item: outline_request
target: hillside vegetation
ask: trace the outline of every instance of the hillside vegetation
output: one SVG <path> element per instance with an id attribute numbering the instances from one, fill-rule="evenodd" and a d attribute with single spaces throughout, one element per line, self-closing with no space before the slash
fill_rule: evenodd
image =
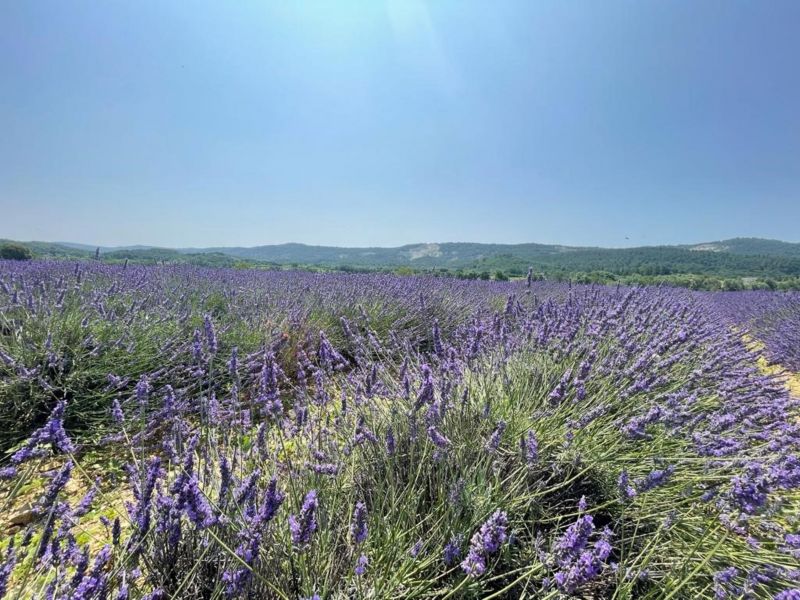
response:
<path id="1" fill-rule="evenodd" d="M 464 278 L 491 278 L 524 277 L 531 266 L 536 275 L 550 279 L 581 282 L 639 284 L 664 283 L 700 289 L 800 288 L 800 244 L 751 238 L 736 239 L 686 246 L 665 246 L 609 249 L 536 244 L 519 244 L 515 245 L 458 243 L 408 245 L 396 248 L 345 248 L 288 244 L 268 246 L 173 249 L 143 247 L 90 249 L 82 245 L 32 242 L 26 244 L 36 257 L 80 260 L 93 258 L 112 263 L 128 261 L 140 264 L 190 264 L 202 266 L 250 268 L 295 268 L 354 271 L 382 270 L 408 274 L 430 272 Z"/>

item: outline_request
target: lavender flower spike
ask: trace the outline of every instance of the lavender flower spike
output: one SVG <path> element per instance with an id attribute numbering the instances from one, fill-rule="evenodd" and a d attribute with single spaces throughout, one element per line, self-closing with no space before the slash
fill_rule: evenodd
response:
<path id="1" fill-rule="evenodd" d="M 367 513 L 366 505 L 362 502 L 357 502 L 354 510 L 352 523 L 350 527 L 350 534 L 356 544 L 362 544 L 366 539 L 368 534 Z"/>
<path id="2" fill-rule="evenodd" d="M 461 564 L 462 568 L 468 576 L 477 577 L 484 573 L 487 566 L 486 562 L 487 558 L 496 553 L 507 540 L 507 514 L 503 511 L 497 509 L 473 536 L 471 540 L 468 555 Z"/>
<path id="3" fill-rule="evenodd" d="M 442 449 L 446 448 L 451 444 L 450 440 L 441 433 L 435 426 L 432 425 L 428 427 L 428 433 L 429 437 L 435 446 Z"/>
<path id="4" fill-rule="evenodd" d="M 317 490 L 311 490 L 306 495 L 299 514 L 296 516 L 293 514 L 289 516 L 289 523 L 292 541 L 295 546 L 302 547 L 309 544 L 313 534 L 317 530 L 316 511 L 318 507 Z"/>

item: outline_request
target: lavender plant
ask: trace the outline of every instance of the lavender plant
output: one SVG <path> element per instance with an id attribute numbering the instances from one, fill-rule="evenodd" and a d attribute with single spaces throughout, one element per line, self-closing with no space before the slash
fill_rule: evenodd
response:
<path id="1" fill-rule="evenodd" d="M 29 262 L 0 265 L 0 405 L 3 448 L 0 512 L 14 512 L 30 490 L 37 489 L 32 521 L 1 546 L 0 595 L 53 598 L 793 597 L 800 575 L 796 565 L 800 520 L 800 410 L 780 376 L 765 373 L 757 365 L 758 352 L 742 337 L 772 330 L 758 324 L 798 320 L 791 294 L 775 298 L 778 308 L 731 309 L 731 297 L 664 288 L 605 288 L 540 282 L 465 282 L 440 279 Z M 102 455 L 126 475 L 95 480 L 86 467 L 91 457 Z M 793 369 L 791 358 L 767 332 L 762 336 L 771 360 Z M 743 295 L 737 301 L 772 307 L 772 299 Z"/>

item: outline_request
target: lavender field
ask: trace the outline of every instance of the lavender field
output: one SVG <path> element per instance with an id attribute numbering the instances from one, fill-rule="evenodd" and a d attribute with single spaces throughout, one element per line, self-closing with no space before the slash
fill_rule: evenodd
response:
<path id="1" fill-rule="evenodd" d="M 429 277 L 106 265 L 92 262 L 0 262 L 0 597 L 73 599 L 372 598 L 800 598 L 800 400 L 790 389 L 800 373 L 800 292 L 694 292 L 682 289 L 581 286 L 535 281 L 466 281 Z"/>

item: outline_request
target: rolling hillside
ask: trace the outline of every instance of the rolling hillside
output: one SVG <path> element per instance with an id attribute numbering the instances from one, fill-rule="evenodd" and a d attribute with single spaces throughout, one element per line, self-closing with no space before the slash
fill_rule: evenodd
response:
<path id="1" fill-rule="evenodd" d="M 415 244 L 391 248 L 372 247 L 356 248 L 305 245 L 296 243 L 247 247 L 225 247 L 169 249 L 138 246 L 100 249 L 103 260 L 118 261 L 126 259 L 142 263 L 162 262 L 203 264 L 209 266 L 229 266 L 235 264 L 255 266 L 310 266 L 324 268 L 394 269 L 404 267 L 416 270 L 444 269 L 451 270 L 493 271 L 501 270 L 511 274 L 524 273 L 531 264 L 536 270 L 547 273 L 607 272 L 617 275 L 653 275 L 694 274 L 730 277 L 800 277 L 800 244 L 755 238 L 737 238 L 728 240 L 690 245 L 623 248 L 577 247 L 531 243 L 518 244 L 440 243 Z M 94 247 L 68 243 L 26 242 L 36 256 L 63 259 L 91 258 L 94 254 Z"/>

